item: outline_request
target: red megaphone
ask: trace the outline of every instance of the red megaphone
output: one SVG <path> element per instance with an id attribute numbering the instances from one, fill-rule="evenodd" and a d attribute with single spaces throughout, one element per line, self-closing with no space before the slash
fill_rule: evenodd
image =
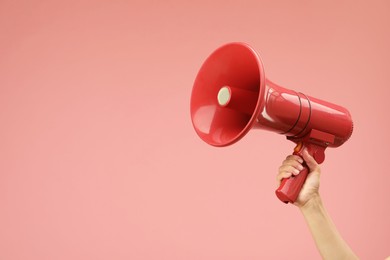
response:
<path id="1" fill-rule="evenodd" d="M 339 147 L 352 135 L 353 125 L 350 113 L 345 108 L 277 85 L 266 78 L 262 62 L 257 53 L 249 45 L 242 43 L 230 43 L 219 48 L 210 55 L 202 66 L 194 82 L 191 99 L 191 116 L 193 125 L 200 138 L 207 143 L 214 146 L 226 146 L 234 143 L 240 139 L 252 128 L 268 130 L 285 135 L 290 140 L 297 144 L 293 154 L 299 154 L 305 146 L 318 163 L 322 163 L 325 157 L 324 150 L 328 147 Z M 306 167 L 297 176 L 284 179 L 276 192 L 277 197 L 286 204 L 295 202 L 308 173 L 308 168 Z"/>

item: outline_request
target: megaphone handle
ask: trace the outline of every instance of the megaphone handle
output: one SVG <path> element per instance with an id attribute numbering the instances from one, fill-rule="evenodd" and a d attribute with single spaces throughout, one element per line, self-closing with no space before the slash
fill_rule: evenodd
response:
<path id="1" fill-rule="evenodd" d="M 275 192 L 277 196 L 282 202 L 287 203 L 294 203 L 296 200 L 305 181 L 309 172 L 309 171 L 308 167 L 304 164 L 304 169 L 300 171 L 298 175 L 283 179 L 279 187 Z"/>
<path id="2" fill-rule="evenodd" d="M 304 169 L 300 171 L 299 175 L 292 176 L 288 178 L 283 179 L 279 187 L 275 192 L 277 196 L 282 202 L 287 203 L 293 203 L 295 202 L 306 179 L 309 172 L 309 169 L 305 162 L 303 164 Z M 294 150 L 293 154 L 296 155 L 302 156 L 301 153 L 305 147 L 309 153 L 309 154 L 313 156 L 316 161 L 320 164 L 324 161 L 325 157 L 324 151 L 326 147 L 313 144 L 309 143 L 298 142 L 298 143 Z"/>

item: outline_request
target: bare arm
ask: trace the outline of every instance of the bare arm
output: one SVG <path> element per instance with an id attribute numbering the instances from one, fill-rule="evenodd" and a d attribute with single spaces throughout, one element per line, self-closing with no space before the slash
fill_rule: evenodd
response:
<path id="1" fill-rule="evenodd" d="M 296 202 L 294 204 L 299 208 L 303 215 L 314 239 L 318 249 L 323 259 L 329 259 L 333 260 L 344 259 L 358 259 L 358 258 L 341 236 L 333 223 L 322 202 L 319 192 L 320 168 L 313 158 L 304 150 L 303 156 L 306 163 L 310 170 L 310 172 Z M 291 155 L 288 156 L 279 169 L 279 173 L 276 179 L 280 182 L 283 178 L 287 178 L 293 175 L 297 175 L 302 168 L 302 164 L 303 160 L 299 156 Z"/>
<path id="2" fill-rule="evenodd" d="M 310 199 L 304 206 L 300 207 L 300 209 L 304 217 L 314 239 L 318 249 L 323 259 L 358 259 L 358 258 L 351 249 L 341 236 L 322 203 L 320 196 L 319 195 Z"/>

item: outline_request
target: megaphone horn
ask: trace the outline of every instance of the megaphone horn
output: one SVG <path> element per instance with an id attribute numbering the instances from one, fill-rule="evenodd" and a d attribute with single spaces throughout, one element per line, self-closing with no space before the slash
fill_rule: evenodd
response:
<path id="1" fill-rule="evenodd" d="M 205 61 L 199 71 L 193 86 L 190 106 L 192 123 L 196 132 L 202 140 L 211 145 L 220 147 L 230 145 L 238 141 L 251 129 L 261 129 L 275 132 L 284 135 L 290 140 L 296 143 L 294 154 L 301 155 L 303 148 L 307 148 L 310 154 L 315 158 L 318 163 L 322 163 L 325 158 L 324 152 L 327 147 L 338 147 L 348 140 L 352 133 L 353 125 L 350 113 L 346 108 L 279 86 L 266 78 L 262 61 L 254 49 L 244 43 L 229 43 L 215 50 Z M 308 173 L 307 166 L 298 176 L 283 180 L 276 192 L 277 198 L 286 203 L 295 202 Z"/>

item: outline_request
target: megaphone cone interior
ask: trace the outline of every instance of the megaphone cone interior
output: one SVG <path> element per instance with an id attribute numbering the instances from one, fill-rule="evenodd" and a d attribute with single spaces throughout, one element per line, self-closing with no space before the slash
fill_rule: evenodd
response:
<path id="1" fill-rule="evenodd" d="M 241 43 L 231 43 L 221 47 L 212 53 L 203 64 L 195 80 L 192 92 L 191 103 L 191 116 L 193 125 L 197 133 L 206 143 L 216 146 L 227 146 L 237 141 L 245 135 L 252 127 L 256 120 L 257 116 L 264 106 L 263 98 L 265 85 L 265 76 L 262 62 L 254 50 L 248 45 Z"/>

